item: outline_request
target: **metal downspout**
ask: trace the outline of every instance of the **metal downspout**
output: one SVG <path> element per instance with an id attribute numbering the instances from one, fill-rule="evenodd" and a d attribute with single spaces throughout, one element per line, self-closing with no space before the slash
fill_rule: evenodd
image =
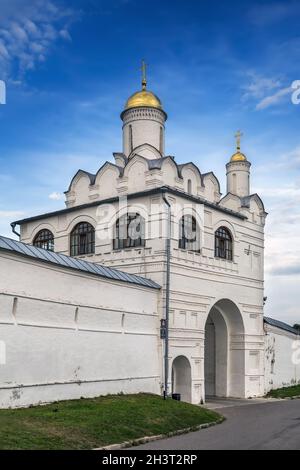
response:
<path id="1" fill-rule="evenodd" d="M 170 249 L 171 237 L 171 206 L 166 197 L 164 192 L 163 195 L 163 199 L 168 209 L 167 229 L 166 248 L 166 260 L 167 258 L 166 267 L 166 291 L 165 314 L 165 340 L 164 363 L 164 399 L 168 398 L 168 387 L 169 365 L 169 318 L 170 292 L 170 257 L 171 253 Z"/>
<path id="2" fill-rule="evenodd" d="M 20 233 L 17 232 L 15 228 L 17 224 L 15 223 L 11 223 L 12 232 L 20 238 Z"/>

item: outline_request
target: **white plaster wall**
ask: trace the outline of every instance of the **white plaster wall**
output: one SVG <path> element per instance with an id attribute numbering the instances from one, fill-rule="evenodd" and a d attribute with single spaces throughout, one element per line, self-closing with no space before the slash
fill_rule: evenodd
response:
<path id="1" fill-rule="evenodd" d="M 188 184 L 189 179 L 191 183 L 191 194 L 194 195 L 198 195 L 202 193 L 204 188 L 202 188 L 202 185 L 200 173 L 195 169 L 193 165 L 187 165 L 183 167 L 181 174 L 183 178 L 184 182 L 184 191 L 188 193 L 189 191 Z"/>
<path id="2" fill-rule="evenodd" d="M 228 163 L 226 167 L 227 171 L 227 192 L 243 197 L 250 195 L 250 163 L 241 161 L 239 162 L 232 162 Z"/>
<path id="3" fill-rule="evenodd" d="M 133 165 L 130 161 L 123 175 L 128 178 L 128 193 L 132 193 L 136 191 L 141 191 L 145 190 L 146 182 L 146 178 L 145 174 L 148 169 L 147 162 L 142 159 L 134 161 Z"/>
<path id="4" fill-rule="evenodd" d="M 192 401 L 199 404 L 204 398 L 204 344 L 206 319 L 213 305 L 221 299 L 231 299 L 240 310 L 244 322 L 245 334 L 233 338 L 229 346 L 236 351 L 243 350 L 243 356 L 233 352 L 230 357 L 244 362 L 245 373 L 242 396 L 258 396 L 264 394 L 264 372 L 263 303 L 263 257 L 264 227 L 259 221 L 252 218 L 244 220 L 209 207 L 204 207 L 204 222 L 200 253 L 189 252 L 178 248 L 178 216 L 187 205 L 190 212 L 200 205 L 193 204 L 182 196 L 167 195 L 172 206 L 171 281 L 170 369 L 174 358 L 181 354 L 188 358 L 192 372 Z M 129 211 L 138 211 L 144 216 L 142 210 L 146 209 L 150 215 L 146 225 L 146 247 L 123 250 L 112 250 L 112 236 L 96 237 L 96 254 L 84 257 L 88 260 L 98 262 L 130 272 L 151 278 L 163 286 L 165 285 L 165 241 L 159 233 L 166 235 L 167 219 L 166 208 L 159 194 L 152 197 L 143 197 L 128 200 Z M 106 220 L 101 217 L 97 225 L 97 206 L 49 219 L 45 219 L 44 223 L 57 226 L 56 250 L 68 254 L 69 233 L 75 223 L 85 219 L 93 224 L 102 235 L 107 228 Z M 226 226 L 231 231 L 234 242 L 234 256 L 232 261 L 214 258 L 214 232 L 220 226 Z M 22 235 L 22 239 L 31 243 L 35 225 L 32 221 Z M 164 313 L 165 289 L 163 287 L 158 312 L 161 317 Z M 233 381 L 227 387 L 234 394 L 242 394 Z M 130 175 L 130 186 L 133 190 L 135 178 Z M 161 363 L 160 372 L 163 381 L 163 368 Z M 234 363 L 233 369 L 239 368 L 239 363 Z M 163 229 L 163 233 L 156 231 L 155 227 Z"/>
<path id="5" fill-rule="evenodd" d="M 164 155 L 165 114 L 158 109 L 146 108 L 136 108 L 128 110 L 123 114 L 123 153 L 128 157 L 133 149 L 144 144 L 150 144 Z M 146 158 L 156 158 L 155 154 L 152 155 L 148 152 L 140 154 Z M 130 149 L 129 126 L 132 126 L 132 147 Z M 162 149 L 160 140 L 161 138 L 161 128 L 162 130 Z"/>
<path id="6" fill-rule="evenodd" d="M 229 356 L 228 370 L 245 369 L 244 384 L 237 386 L 233 376 L 228 383 L 228 393 L 235 396 L 261 396 L 264 392 L 264 370 L 263 303 L 263 226 L 251 221 L 245 221 L 212 209 L 205 209 L 204 235 L 200 253 L 189 252 L 178 248 L 178 226 L 174 211 L 175 206 L 182 209 L 187 202 L 181 197 L 167 196 L 173 207 L 173 223 L 171 247 L 172 258 L 171 263 L 171 296 L 169 364 L 171 371 L 172 361 L 179 355 L 186 356 L 192 367 L 192 401 L 199 404 L 204 398 L 204 334 L 206 319 L 213 305 L 221 299 L 231 299 L 240 310 L 244 325 L 245 334 L 237 334 L 232 338 L 228 347 L 233 351 Z M 117 252 L 101 249 L 95 258 L 106 264 L 124 269 L 130 272 L 145 275 L 164 285 L 165 281 L 165 241 L 148 235 L 145 248 L 122 250 Z M 234 257 L 233 262 L 214 258 L 214 231 L 221 225 L 227 225 L 234 237 Z M 151 211 L 151 222 L 158 221 L 166 228 L 167 221 L 165 208 L 161 200 Z M 140 198 L 139 202 L 150 207 L 151 199 Z M 160 313 L 163 314 L 163 302 Z M 227 379 L 218 377 L 223 381 Z M 163 300 L 165 294 L 163 289 Z"/>
<path id="7" fill-rule="evenodd" d="M 232 351 L 229 355 L 228 370 L 234 371 L 245 367 L 244 383 L 238 385 L 233 373 L 227 385 L 228 392 L 236 396 L 258 396 L 264 393 L 263 295 L 264 217 L 260 215 L 262 208 L 252 202 L 249 209 L 241 209 L 239 198 L 223 198 L 228 207 L 247 215 L 245 220 L 207 205 L 203 207 L 204 216 L 200 254 L 179 249 L 178 244 L 179 229 L 178 224 L 179 217 L 186 208 L 190 211 L 203 206 L 191 202 L 182 195 L 167 195 L 172 207 L 171 274 L 171 320 L 169 361 L 171 370 L 172 361 L 180 354 L 190 360 L 192 375 L 192 401 L 199 404 L 204 398 L 204 345 L 206 320 L 214 304 L 223 299 L 230 299 L 238 307 L 244 323 L 244 334 L 233 334 L 228 344 Z M 96 228 L 96 244 L 95 253 L 84 258 L 148 277 L 158 282 L 163 287 L 157 310 L 160 317 L 164 314 L 165 300 L 165 239 L 167 223 L 167 211 L 160 194 L 128 200 L 128 212 L 137 212 L 146 217 L 146 247 L 121 250 L 113 250 L 113 237 L 104 214 L 105 210 L 95 206 L 29 223 L 22 227 L 22 241 L 31 243 L 37 227 L 42 228 L 43 224 L 54 227 L 55 250 L 69 255 L 69 234 L 76 223 L 86 220 Z M 166 159 L 161 169 L 150 171 L 144 159 L 134 156 L 128 163 L 121 178 L 114 178 L 108 173 L 102 178 L 107 179 L 105 186 L 108 190 L 110 184 L 118 194 L 124 195 L 158 186 L 169 185 L 178 189 L 186 189 L 187 179 L 191 178 L 192 165 L 183 170 L 184 180 L 180 179 L 174 162 Z M 214 234 L 219 226 L 226 226 L 233 235 L 233 261 L 219 259 L 214 256 Z M 200 193 L 210 202 L 217 202 L 220 197 L 218 181 L 213 173 L 204 176 L 205 189 L 198 187 Z M 124 116 L 125 126 L 132 119 L 143 125 L 140 112 L 127 112 Z M 114 203 L 116 217 L 121 212 L 118 203 Z M 151 122 L 152 116 L 146 116 L 145 123 Z M 163 381 L 163 367 L 160 363 L 160 374 Z M 144 136 L 141 145 L 148 141 Z M 193 187 L 198 178 L 194 176 Z M 221 378 L 222 383 L 227 379 Z"/>
<path id="8" fill-rule="evenodd" d="M 300 337 L 291 333 L 285 331 L 281 329 L 265 324 L 265 391 L 267 392 L 274 389 L 297 384 L 300 383 Z"/>
<path id="9" fill-rule="evenodd" d="M 203 194 L 206 200 L 213 202 L 218 202 L 220 199 L 220 191 L 217 179 L 216 178 L 212 173 L 208 173 L 207 175 L 204 175 L 203 179 L 204 183 Z"/>
<path id="10" fill-rule="evenodd" d="M 162 166 L 163 184 L 171 187 L 175 187 L 178 178 L 176 165 L 175 164 L 172 159 L 168 159 L 164 161 Z"/>
<path id="11" fill-rule="evenodd" d="M 0 407 L 14 407 L 71 398 L 89 397 L 111 393 L 131 393 L 142 392 L 160 393 L 160 369 L 158 335 L 159 323 L 157 311 L 158 291 L 115 281 L 109 281 L 101 278 L 28 259 L 16 255 L 0 252 L 0 340 L 6 344 L 6 362 L 0 365 Z"/>
<path id="12" fill-rule="evenodd" d="M 90 196 L 90 200 L 95 199 L 103 199 L 117 196 L 117 182 L 120 175 L 119 170 L 115 167 L 111 165 L 107 165 L 103 170 L 98 173 L 96 178 L 95 185 L 94 194 Z"/>
<path id="13" fill-rule="evenodd" d="M 187 192 L 188 192 L 188 180 L 192 180 L 192 194 L 196 196 L 201 196 L 211 202 L 218 202 L 220 198 L 219 184 L 213 172 L 203 176 L 204 186 L 202 186 L 200 174 L 192 163 L 182 166 L 180 178 L 178 174 L 178 168 L 172 157 L 165 158 L 160 169 L 148 169 L 147 159 L 159 159 L 162 155 L 157 148 L 152 145 L 157 143 L 156 141 L 151 144 L 144 143 L 135 148 L 132 155 L 130 155 L 130 162 L 125 166 L 123 175 L 120 175 L 119 169 L 114 165 L 109 162 L 105 163 L 98 172 L 96 176 L 96 180 L 94 184 L 90 184 L 90 180 L 87 174 L 81 171 L 73 180 L 70 189 L 66 194 L 66 203 L 67 207 L 75 207 L 81 204 L 86 204 L 97 200 L 102 201 L 109 198 L 118 196 L 118 194 L 128 194 L 165 185 Z M 241 201 L 237 201 L 238 207 L 230 207 L 233 209 L 239 209 Z M 143 126 L 143 121 L 139 121 L 139 125 Z M 158 130 L 157 128 L 155 132 L 156 139 Z"/>
<path id="14" fill-rule="evenodd" d="M 90 184 L 90 180 L 88 176 L 81 172 L 75 180 L 72 185 L 73 199 L 73 204 L 75 205 L 79 205 L 87 203 L 89 200 Z"/>

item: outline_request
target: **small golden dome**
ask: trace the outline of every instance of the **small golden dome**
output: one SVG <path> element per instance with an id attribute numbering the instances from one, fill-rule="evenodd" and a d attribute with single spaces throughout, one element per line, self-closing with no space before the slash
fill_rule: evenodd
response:
<path id="1" fill-rule="evenodd" d="M 125 108 L 125 110 L 138 107 L 150 107 L 160 109 L 162 109 L 162 105 L 160 100 L 155 94 L 150 91 L 149 92 L 145 89 L 142 90 L 137 92 L 130 96 L 126 103 Z"/>
<path id="2" fill-rule="evenodd" d="M 236 142 L 236 150 L 237 150 L 235 154 L 233 154 L 230 160 L 230 162 L 238 162 L 247 161 L 247 159 L 245 155 L 240 151 L 241 147 L 241 138 L 243 135 L 244 134 L 240 132 L 242 131 L 237 131 L 236 136 L 235 134 Z"/>
<path id="3" fill-rule="evenodd" d="M 243 161 L 247 161 L 247 159 L 245 155 L 239 151 L 238 151 L 232 156 L 230 161 L 233 162 Z"/>

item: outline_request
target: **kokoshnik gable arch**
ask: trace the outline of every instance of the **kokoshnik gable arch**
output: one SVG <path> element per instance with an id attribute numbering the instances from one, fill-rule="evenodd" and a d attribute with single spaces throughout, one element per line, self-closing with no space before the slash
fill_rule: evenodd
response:
<path id="1" fill-rule="evenodd" d="M 142 88 L 128 99 L 122 112 L 123 151 L 114 153 L 114 163 L 106 162 L 95 175 L 80 169 L 73 178 L 66 193 L 66 208 L 56 212 L 18 221 L 13 224 L 14 230 L 19 223 L 21 230 L 21 240 L 28 245 L 33 244 L 41 230 L 48 230 L 53 234 L 54 252 L 110 267 L 150 279 L 163 288 L 156 292 L 158 319 L 165 320 L 168 303 L 168 392 L 181 393 L 183 398 L 194 403 L 202 403 L 207 395 L 246 397 L 264 395 L 264 373 L 263 288 L 264 229 L 266 214 L 261 198 L 250 191 L 250 162 L 240 149 L 240 135 L 237 136 L 237 149 L 227 164 L 227 193 L 222 197 L 219 181 L 213 172 L 202 173 L 193 162 L 178 164 L 175 158 L 165 154 L 166 113 L 160 99 L 147 88 L 147 78 L 143 77 Z M 152 353 L 159 358 L 159 382 L 155 385 L 157 394 L 163 392 L 166 369 L 162 366 L 166 343 L 160 336 L 158 320 L 156 333 L 156 345 Z M 104 207 L 108 204 L 115 209 L 112 226 L 108 228 Z M 169 259 L 165 236 L 170 221 L 171 231 Z M 120 196 L 127 196 L 127 207 L 121 211 L 119 203 Z M 170 262 L 170 287 L 166 283 L 166 269 L 168 258 Z M 131 233 L 132 222 L 140 235 L 134 240 Z M 77 251 L 72 251 L 71 236 L 75 233 Z M 158 235 L 153 228 L 155 224 L 162 228 L 163 234 Z M 126 346 L 120 341 L 123 357 L 127 354 Z M 166 201 L 170 204 L 171 217 L 169 222 Z M 125 242 L 119 242 L 121 233 Z M 140 333 L 144 326 L 140 322 Z"/>

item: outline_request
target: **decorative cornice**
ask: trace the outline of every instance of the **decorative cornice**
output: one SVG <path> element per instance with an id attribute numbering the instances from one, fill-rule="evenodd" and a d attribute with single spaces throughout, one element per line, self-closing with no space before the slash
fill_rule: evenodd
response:
<path id="1" fill-rule="evenodd" d="M 176 196 L 182 197 L 195 203 L 201 204 L 221 212 L 242 220 L 247 220 L 246 216 L 227 208 L 223 207 L 216 203 L 209 202 L 205 199 L 199 196 L 194 196 L 177 189 L 167 186 L 162 186 L 160 187 L 151 189 L 134 193 L 127 194 L 127 198 L 130 199 L 160 194 L 170 194 Z M 100 206 L 100 205 L 118 202 L 119 198 L 117 197 L 112 197 L 100 201 L 96 201 L 81 205 L 75 206 L 52 212 L 16 221 L 11 223 L 11 226 L 21 225 L 26 223 L 35 221 L 50 217 L 57 216 L 94 207 Z"/>

